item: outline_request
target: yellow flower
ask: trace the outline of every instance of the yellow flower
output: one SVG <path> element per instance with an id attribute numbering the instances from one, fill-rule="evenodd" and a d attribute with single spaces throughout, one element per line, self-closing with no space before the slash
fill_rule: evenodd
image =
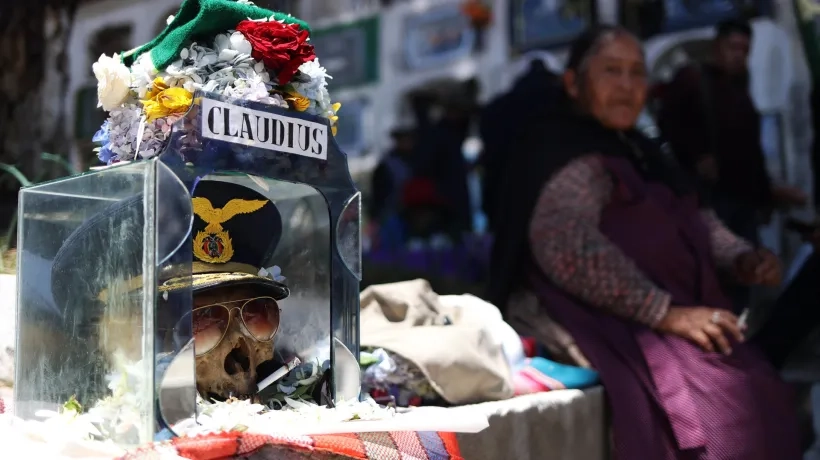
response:
<path id="1" fill-rule="evenodd" d="M 156 93 L 157 86 L 155 85 L 154 89 L 150 92 L 155 94 L 153 97 L 142 101 L 144 109 L 148 122 L 174 114 L 181 114 L 187 112 L 193 101 L 193 94 L 185 89 L 177 87 L 162 89 Z"/>
<path id="2" fill-rule="evenodd" d="M 291 104 L 291 108 L 299 112 L 303 112 L 307 110 L 310 106 L 311 102 L 308 98 L 294 91 L 290 91 L 286 100 Z"/>
<path id="3" fill-rule="evenodd" d="M 333 136 L 336 136 L 338 129 L 337 124 L 339 117 L 335 114 L 341 109 L 341 103 L 337 102 L 337 103 L 332 104 L 331 108 L 332 114 L 328 118 L 331 123 L 331 129 Z"/>
<path id="4" fill-rule="evenodd" d="M 146 100 L 150 100 L 155 99 L 158 94 L 162 91 L 168 89 L 169 87 L 164 81 L 161 77 L 156 77 L 152 83 L 151 89 L 146 93 Z"/>

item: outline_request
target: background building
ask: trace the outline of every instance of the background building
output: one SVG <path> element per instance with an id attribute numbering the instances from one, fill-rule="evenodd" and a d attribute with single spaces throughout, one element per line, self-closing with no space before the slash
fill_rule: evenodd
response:
<path id="1" fill-rule="evenodd" d="M 751 60 L 753 97 L 764 118 L 764 138 L 771 170 L 777 179 L 811 191 L 811 165 L 812 127 L 810 106 L 811 79 L 790 0 L 663 0 L 484 0 L 492 15 L 486 23 L 477 23 L 464 13 L 465 0 L 258 0 L 258 4 L 302 17 L 312 24 L 319 57 L 333 76 L 332 93 L 343 104 L 337 141 L 350 156 L 352 169 L 358 174 L 367 173 L 389 145 L 389 130 L 410 112 L 410 101 L 419 95 L 438 95 L 467 90 L 481 104 L 506 91 L 530 59 L 540 59 L 559 72 L 570 40 L 592 22 L 623 23 L 643 38 L 653 77 L 665 80 L 682 63 L 707 53 L 713 25 L 722 19 L 743 14 L 754 17 L 755 36 Z M 90 65 L 101 55 L 130 49 L 150 40 L 165 27 L 167 17 L 177 10 L 180 0 L 91 0 L 77 3 L 71 22 L 65 14 L 48 16 L 46 31 L 54 38 L 66 33 L 67 41 L 46 40 L 43 49 L 57 71 L 44 72 L 42 125 L 38 132 L 51 141 L 42 146 L 67 155 L 79 169 L 96 163 L 90 140 L 105 117 L 96 106 L 96 84 Z M 768 244 L 782 245 L 779 231 L 768 236 Z"/>

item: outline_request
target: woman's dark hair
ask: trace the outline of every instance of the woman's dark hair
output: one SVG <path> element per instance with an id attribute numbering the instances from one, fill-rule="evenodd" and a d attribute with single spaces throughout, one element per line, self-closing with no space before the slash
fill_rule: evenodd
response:
<path id="1" fill-rule="evenodd" d="M 634 38 L 634 35 L 626 29 L 617 25 L 597 25 L 587 29 L 573 41 L 569 51 L 569 54 L 565 69 L 577 72 L 582 67 L 587 58 L 594 54 L 600 46 L 603 38 L 619 35 L 626 35 Z"/>
<path id="2" fill-rule="evenodd" d="M 740 34 L 752 38 L 753 33 L 750 25 L 748 21 L 736 19 L 730 19 L 719 22 L 716 28 L 716 38 L 721 39 L 733 34 Z"/>

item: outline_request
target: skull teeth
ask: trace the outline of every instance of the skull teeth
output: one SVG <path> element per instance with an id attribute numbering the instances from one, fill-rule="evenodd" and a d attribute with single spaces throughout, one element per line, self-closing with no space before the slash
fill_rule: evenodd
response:
<path id="1" fill-rule="evenodd" d="M 208 392 L 208 400 L 221 401 L 221 402 L 233 400 L 254 400 L 258 395 L 252 394 L 241 394 L 229 392 L 227 397 L 224 397 L 212 392 Z"/>

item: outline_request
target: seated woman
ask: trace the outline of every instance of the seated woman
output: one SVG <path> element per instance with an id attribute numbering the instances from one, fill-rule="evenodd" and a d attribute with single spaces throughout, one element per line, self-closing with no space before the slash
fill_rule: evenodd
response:
<path id="1" fill-rule="evenodd" d="M 791 460 L 800 458 L 796 413 L 788 389 L 758 345 L 745 341 L 745 328 L 731 311 L 731 302 L 720 289 L 718 269 L 731 270 L 746 283 L 779 284 L 780 270 L 776 258 L 769 251 L 757 250 L 725 229 L 704 204 L 689 180 L 664 157 L 656 146 L 633 129 L 645 101 L 648 81 L 640 42 L 621 28 L 603 27 L 583 34 L 571 48 L 561 94 L 553 112 L 538 120 L 529 120 L 530 131 L 511 150 L 510 165 L 502 196 L 506 216 L 497 233 L 492 269 L 497 271 L 491 300 L 503 306 L 513 291 L 522 288 L 533 291 L 547 314 L 570 332 L 584 356 L 599 371 L 611 404 L 616 459 L 662 460 L 695 459 Z"/>

